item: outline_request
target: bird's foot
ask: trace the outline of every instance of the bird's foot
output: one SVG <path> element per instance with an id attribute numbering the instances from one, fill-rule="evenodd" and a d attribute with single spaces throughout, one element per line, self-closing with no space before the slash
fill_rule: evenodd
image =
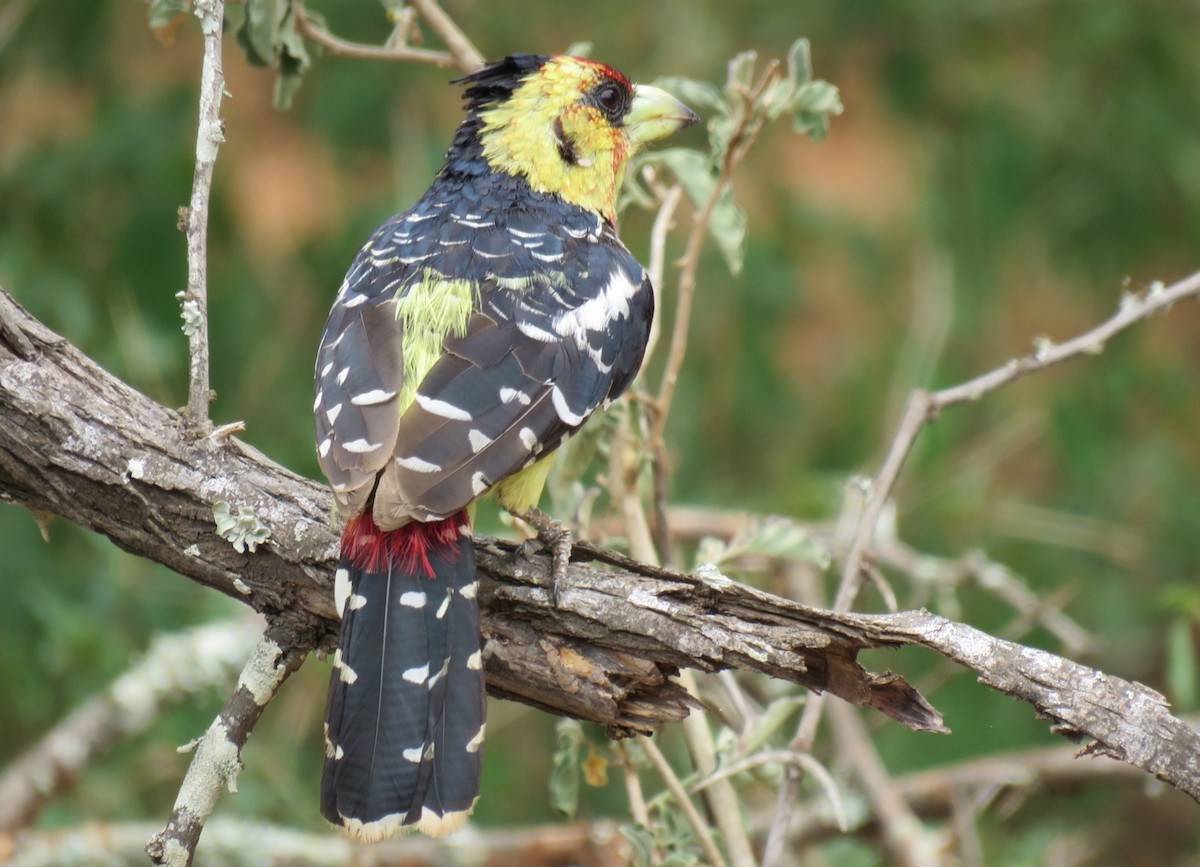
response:
<path id="1" fill-rule="evenodd" d="M 550 591 L 551 604 L 558 608 L 558 590 L 564 584 L 572 550 L 572 538 L 570 530 L 554 518 L 537 508 L 532 508 L 518 516 L 537 531 L 537 538 L 543 547 L 552 553 L 552 571 Z"/>

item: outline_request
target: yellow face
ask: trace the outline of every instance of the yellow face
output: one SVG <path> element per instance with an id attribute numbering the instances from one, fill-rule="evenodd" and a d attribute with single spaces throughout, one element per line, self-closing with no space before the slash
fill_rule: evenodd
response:
<path id="1" fill-rule="evenodd" d="M 661 89 L 631 83 L 612 68 L 589 60 L 556 55 L 527 77 L 505 102 L 480 112 L 483 125 L 480 136 L 485 157 L 496 170 L 524 176 L 536 191 L 560 195 L 565 200 L 613 220 L 617 193 L 627 160 L 643 143 L 664 137 L 698 120 L 695 113 Z"/>

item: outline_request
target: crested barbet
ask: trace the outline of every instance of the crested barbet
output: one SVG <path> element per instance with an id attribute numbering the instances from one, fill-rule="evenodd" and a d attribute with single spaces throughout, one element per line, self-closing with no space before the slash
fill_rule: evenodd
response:
<path id="1" fill-rule="evenodd" d="M 418 203 L 381 225 L 358 253 L 335 298 L 317 355 L 315 412 L 318 456 L 345 522 L 334 596 L 342 624 L 328 692 L 321 808 L 325 817 L 362 842 L 382 839 L 411 827 L 439 837 L 464 823 L 478 798 L 486 708 L 470 506 L 492 492 L 503 507 L 519 515 L 536 506 L 556 447 L 628 387 L 642 365 L 654 310 L 651 281 L 616 234 L 616 201 L 626 163 L 640 146 L 696 122 L 694 112 L 661 89 L 636 84 L 603 63 L 567 56 L 513 55 L 462 78 L 467 111 L 441 170 Z"/>

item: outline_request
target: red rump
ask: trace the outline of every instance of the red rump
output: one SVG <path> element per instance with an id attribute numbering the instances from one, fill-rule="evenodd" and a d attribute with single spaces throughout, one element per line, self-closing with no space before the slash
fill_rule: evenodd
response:
<path id="1" fill-rule="evenodd" d="M 378 529 L 369 510 L 347 522 L 342 533 L 341 548 L 342 557 L 354 568 L 366 572 L 382 572 L 387 570 L 390 563 L 408 574 L 423 572 L 428 579 L 436 576 L 429 555 L 436 552 L 456 558 L 459 549 L 455 543 L 464 535 L 469 534 L 469 519 L 466 512 L 462 511 L 442 520 L 426 522 L 413 522 L 394 530 L 385 531 Z"/>

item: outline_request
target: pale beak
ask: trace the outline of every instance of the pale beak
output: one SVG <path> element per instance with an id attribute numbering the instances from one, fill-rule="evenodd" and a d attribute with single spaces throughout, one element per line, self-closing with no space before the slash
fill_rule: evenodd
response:
<path id="1" fill-rule="evenodd" d="M 661 89 L 646 85 L 635 85 L 633 101 L 624 119 L 624 125 L 629 138 L 635 147 L 643 143 L 664 138 L 697 122 L 699 118 L 693 111 L 673 96 Z"/>

